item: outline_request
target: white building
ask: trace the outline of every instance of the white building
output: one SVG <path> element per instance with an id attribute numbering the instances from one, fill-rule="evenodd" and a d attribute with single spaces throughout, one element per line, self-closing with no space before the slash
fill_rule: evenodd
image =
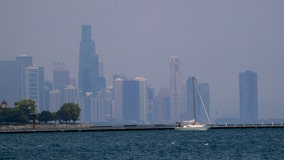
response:
<path id="1" fill-rule="evenodd" d="M 30 99 L 34 101 L 35 101 L 37 107 L 37 111 L 40 112 L 44 110 L 45 103 L 44 102 L 44 68 L 41 66 L 28 66 L 30 67 L 26 67 L 26 99 Z"/>
<path id="2" fill-rule="evenodd" d="M 139 120 L 144 123 L 148 123 L 148 113 L 147 96 L 147 79 L 146 79 L 142 77 L 136 77 L 134 80 L 139 82 Z"/>
<path id="3" fill-rule="evenodd" d="M 112 119 L 117 122 L 122 122 L 123 120 L 123 89 L 123 85 L 124 79 L 120 78 L 116 78 L 113 83 L 113 100 L 112 115 Z"/>
<path id="4" fill-rule="evenodd" d="M 182 71 L 181 62 L 179 58 L 175 57 L 170 57 L 169 77 L 170 79 L 170 110 L 169 108 L 170 119 L 173 123 L 174 122 L 182 120 L 182 115 L 186 113 L 185 100 L 185 95 L 183 81 L 182 75 Z"/>

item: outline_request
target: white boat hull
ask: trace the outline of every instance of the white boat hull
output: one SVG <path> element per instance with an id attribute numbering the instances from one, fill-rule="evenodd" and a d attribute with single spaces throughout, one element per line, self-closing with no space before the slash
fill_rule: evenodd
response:
<path id="1" fill-rule="evenodd" d="M 179 127 L 175 127 L 175 130 L 184 131 L 195 131 L 193 130 L 201 131 L 205 131 L 209 129 L 210 127 L 204 124 L 197 124 L 193 125 L 193 124 L 191 125 L 187 125 Z"/>

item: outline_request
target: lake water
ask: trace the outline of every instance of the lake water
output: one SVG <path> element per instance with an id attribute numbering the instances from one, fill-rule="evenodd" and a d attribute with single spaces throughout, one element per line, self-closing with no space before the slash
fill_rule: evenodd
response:
<path id="1" fill-rule="evenodd" d="M 205 131 L 195 131 L 187 132 L 170 130 L 152 131 L 113 131 L 91 132 L 69 132 L 47 133 L 4 134 L 0 134 L 0 159 L 65 159 L 71 160 L 74 159 L 154 159 L 235 159 L 284 159 L 284 129 L 278 129 L 217 129 Z"/>

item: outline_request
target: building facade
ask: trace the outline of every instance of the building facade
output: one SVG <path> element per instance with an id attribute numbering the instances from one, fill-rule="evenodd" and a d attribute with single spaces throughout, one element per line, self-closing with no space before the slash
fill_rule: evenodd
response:
<path id="1" fill-rule="evenodd" d="M 63 104 L 62 99 L 62 92 L 59 90 L 53 90 L 49 92 L 49 111 L 53 112 L 57 112 Z"/>
<path id="2" fill-rule="evenodd" d="M 5 100 L 11 107 L 14 103 L 22 98 L 21 89 L 21 81 L 20 81 L 22 73 L 21 75 L 21 73 L 20 64 L 15 61 L 11 60 L 12 61 L 0 61 L 0 86 L 1 90 L 0 94 L 1 102 Z"/>
<path id="3" fill-rule="evenodd" d="M 147 94 L 148 92 L 147 87 L 148 89 L 147 84 L 147 79 L 146 79 L 142 77 L 135 77 L 134 81 L 138 81 L 139 85 L 139 121 L 142 123 L 148 123 L 148 98 Z"/>
<path id="4" fill-rule="evenodd" d="M 16 57 L 16 62 L 19 63 L 20 67 L 20 89 L 21 99 L 24 99 L 26 96 L 26 67 L 32 66 L 33 65 L 33 61 L 32 56 L 25 55 L 21 55 Z"/>
<path id="5" fill-rule="evenodd" d="M 158 118 L 158 122 L 162 123 L 166 123 L 166 124 L 170 123 L 170 102 L 169 89 L 167 87 L 163 86 L 160 90 L 158 94 L 158 112 L 157 110 L 158 114 L 157 116 Z"/>
<path id="6" fill-rule="evenodd" d="M 207 83 L 199 83 L 198 86 L 199 91 L 200 95 L 200 121 L 198 122 L 204 123 L 208 123 L 208 117 L 210 121 L 210 101 L 209 84 Z"/>
<path id="7" fill-rule="evenodd" d="M 170 75 L 170 108 L 169 112 L 170 114 L 170 118 L 171 122 L 174 122 L 179 121 L 184 119 L 183 115 L 184 115 L 186 111 L 185 102 L 184 90 L 182 74 L 182 68 L 180 59 L 177 57 L 171 57 L 170 60 L 170 66 L 169 68 L 170 72 L 169 77 Z"/>
<path id="8" fill-rule="evenodd" d="M 113 98 L 112 117 L 113 121 L 117 123 L 122 123 L 124 119 L 123 118 L 123 108 L 124 104 L 123 101 L 124 91 L 123 93 L 124 85 L 124 81 L 125 79 L 118 77 L 119 78 L 115 77 L 113 78 L 117 78 L 113 80 Z"/>
<path id="9" fill-rule="evenodd" d="M 64 63 L 59 63 L 60 62 L 56 63 L 53 63 L 53 89 L 55 90 L 59 90 L 61 91 L 68 86 L 70 82 L 69 77 L 69 71 L 65 69 L 65 67 Z"/>
<path id="10" fill-rule="evenodd" d="M 257 73 L 256 73 L 252 71 L 247 71 L 239 73 L 239 87 L 240 107 L 240 121 L 243 123 L 257 123 L 258 121 L 258 96 L 257 77 Z"/>
<path id="11" fill-rule="evenodd" d="M 188 119 L 193 119 L 194 117 L 194 97 L 195 99 L 195 104 L 196 120 L 201 123 L 210 123 L 210 105 L 209 84 L 207 83 L 198 83 L 197 79 L 194 77 L 189 76 L 186 82 L 186 95 L 187 113 Z M 194 90 L 193 88 L 194 86 Z"/>
<path id="12" fill-rule="evenodd" d="M 95 96 L 99 90 L 105 88 L 105 80 L 103 77 L 99 77 L 99 60 L 98 56 L 95 51 L 95 44 L 91 37 L 91 26 L 89 25 L 83 25 L 82 28 L 80 47 L 79 60 L 79 69 L 78 86 L 80 90 L 82 95 L 83 95 L 87 92 L 92 92 Z"/>
<path id="13" fill-rule="evenodd" d="M 129 123 L 138 123 L 139 121 L 139 82 L 134 80 L 125 80 L 123 84 L 123 118 L 124 122 Z"/>
<path id="14" fill-rule="evenodd" d="M 34 101 L 35 101 L 37 107 L 37 111 L 40 112 L 44 110 L 45 104 L 45 99 L 44 80 L 44 67 L 40 66 L 28 66 L 30 67 L 26 67 L 26 99 L 30 99 Z"/>

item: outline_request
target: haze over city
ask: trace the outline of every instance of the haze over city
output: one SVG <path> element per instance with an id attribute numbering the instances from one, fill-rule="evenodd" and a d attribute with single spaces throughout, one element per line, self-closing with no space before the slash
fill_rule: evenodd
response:
<path id="1" fill-rule="evenodd" d="M 45 66 L 45 80 L 52 80 L 52 66 L 54 62 L 64 62 L 72 77 L 78 79 L 79 47 L 81 35 L 81 26 L 86 24 L 94 26 L 92 30 L 92 37 L 96 45 L 96 52 L 104 66 L 104 73 L 108 85 L 112 85 L 112 75 L 116 73 L 123 73 L 129 77 L 142 76 L 148 79 L 148 84 L 153 84 L 157 89 L 169 83 L 169 70 L 170 56 L 178 56 L 181 60 L 184 81 L 190 76 L 196 76 L 198 81 L 209 83 L 210 87 L 210 104 L 211 116 L 215 117 L 214 113 L 218 110 L 218 117 L 239 117 L 239 90 L 238 73 L 248 70 L 252 70 L 258 74 L 258 98 L 259 118 L 283 118 L 284 75 L 282 70 L 284 66 L 283 59 L 284 42 L 283 1 L 266 1 L 262 0 L 240 1 L 190 1 L 186 0 L 172 1 L 168 0 L 142 1 L 121 0 L 97 1 L 39 1 L 32 0 L 22 1 L 17 0 L 13 1 L 0 1 L 0 44 L 1 60 L 11 60 L 22 54 L 33 56 L 34 64 Z"/>

